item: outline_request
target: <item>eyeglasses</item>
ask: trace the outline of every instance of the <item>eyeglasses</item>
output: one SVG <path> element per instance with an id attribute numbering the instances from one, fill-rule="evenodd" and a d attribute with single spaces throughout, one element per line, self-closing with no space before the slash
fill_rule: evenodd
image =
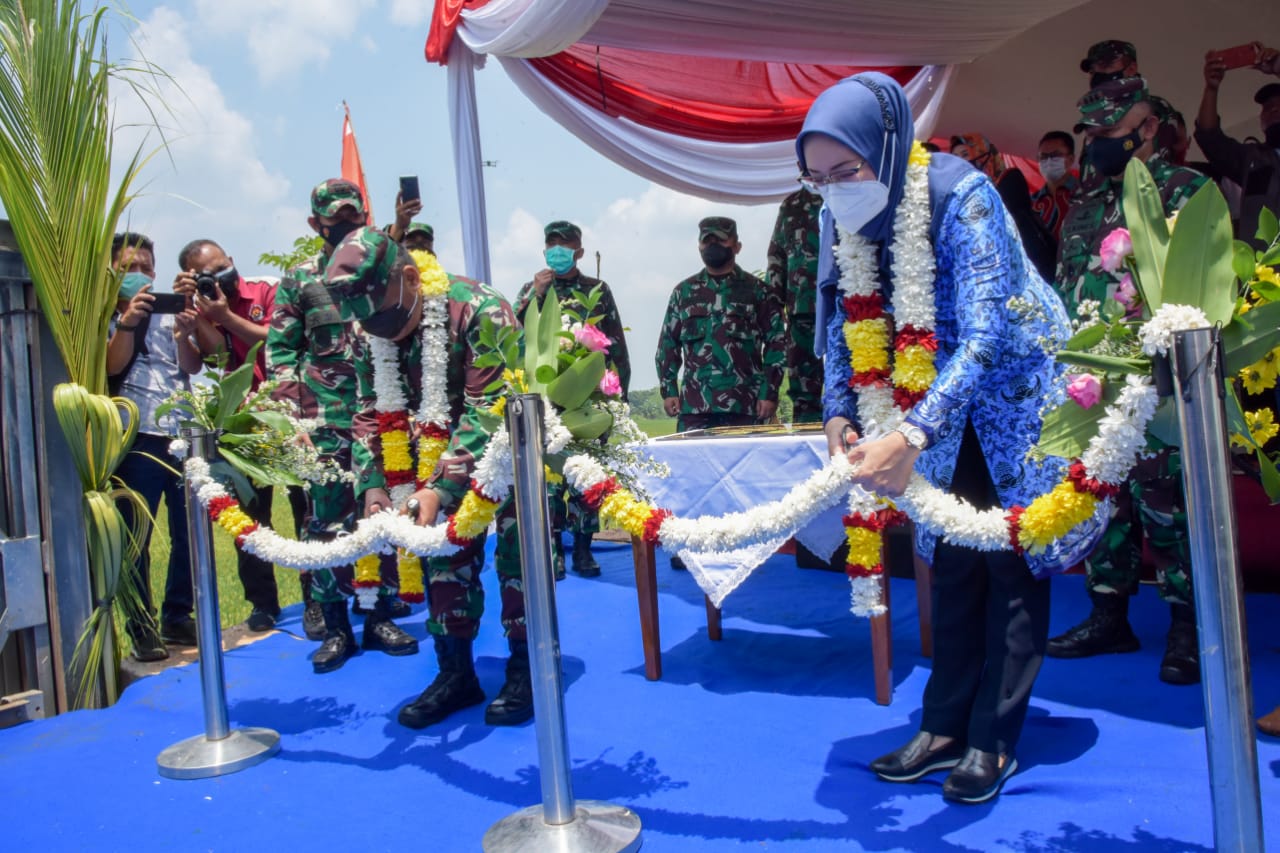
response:
<path id="1" fill-rule="evenodd" d="M 831 184 L 855 181 L 859 172 L 867 165 L 865 161 L 852 169 L 844 169 L 830 173 L 826 176 L 818 177 L 805 173 L 798 176 L 796 180 L 807 189 L 816 193 L 820 192 L 821 188 Z"/>

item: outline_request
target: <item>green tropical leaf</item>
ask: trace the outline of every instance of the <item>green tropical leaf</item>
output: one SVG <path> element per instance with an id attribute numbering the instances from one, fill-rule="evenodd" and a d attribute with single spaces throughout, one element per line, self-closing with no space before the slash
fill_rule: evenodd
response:
<path id="1" fill-rule="evenodd" d="M 242 365 L 229 373 L 219 383 L 220 395 L 212 423 L 213 428 L 221 430 L 228 419 L 239 410 L 252 387 L 256 353 L 262 343 L 257 343 L 248 352 Z"/>
<path id="2" fill-rule="evenodd" d="M 1089 442 L 1098 432 L 1098 425 L 1108 406 L 1115 402 L 1123 386 L 1119 383 L 1108 382 L 1103 384 L 1102 399 L 1092 407 L 1086 409 L 1068 398 L 1044 417 L 1036 453 L 1072 459 L 1079 457 L 1085 450 Z"/>
<path id="3" fill-rule="evenodd" d="M 1102 341 L 1107 333 L 1107 326 L 1102 323 L 1096 323 L 1082 329 L 1075 334 L 1063 345 L 1063 349 L 1069 351 L 1083 351 L 1088 350 Z"/>
<path id="4" fill-rule="evenodd" d="M 1122 204 L 1126 226 L 1130 234 L 1138 272 L 1134 279 L 1144 301 L 1153 313 L 1163 304 L 1163 277 L 1170 238 L 1160 193 L 1145 164 L 1137 158 L 1132 158 L 1126 166 Z"/>
<path id="5" fill-rule="evenodd" d="M 1259 212 L 1258 224 L 1255 236 L 1258 241 L 1268 246 L 1277 240 L 1280 235 L 1280 224 L 1275 213 L 1268 208 L 1264 207 Z"/>
<path id="6" fill-rule="evenodd" d="M 1266 353 L 1280 345 L 1280 302 L 1264 304 L 1236 317 L 1232 323 L 1222 330 L 1222 340 L 1225 351 L 1226 371 L 1228 376 L 1233 376 L 1241 370 L 1262 358 Z"/>
<path id="7" fill-rule="evenodd" d="M 1202 185 L 1189 199 L 1178 214 L 1177 224 L 1169 241 L 1163 275 L 1163 301 L 1172 304 L 1199 306 L 1212 325 L 1230 323 L 1237 295 L 1236 280 L 1232 267 L 1233 249 L 1230 214 L 1226 202 L 1216 184 L 1210 181 Z"/>
<path id="8" fill-rule="evenodd" d="M 592 352 L 586 356 L 575 361 L 552 382 L 548 384 L 546 393 L 551 402 L 565 409 L 575 409 L 583 405 L 597 388 L 605 373 L 606 367 L 604 355 L 600 352 Z"/>
<path id="9" fill-rule="evenodd" d="M 611 428 L 613 424 L 613 417 L 607 412 L 588 407 L 567 410 L 561 413 L 561 419 L 564 425 L 577 440 L 588 441 L 597 439 Z"/>
<path id="10" fill-rule="evenodd" d="M 1116 373 L 1120 374 L 1133 373 L 1149 375 L 1151 371 L 1150 360 L 1134 358 L 1128 358 L 1083 352 L 1060 351 L 1056 356 L 1056 360 L 1062 363 L 1085 368 L 1095 372 Z"/>
<path id="11" fill-rule="evenodd" d="M 1239 281 L 1248 282 L 1254 277 L 1255 267 L 1255 251 L 1249 244 L 1238 240 L 1233 242 L 1232 253 L 1232 269 Z"/>

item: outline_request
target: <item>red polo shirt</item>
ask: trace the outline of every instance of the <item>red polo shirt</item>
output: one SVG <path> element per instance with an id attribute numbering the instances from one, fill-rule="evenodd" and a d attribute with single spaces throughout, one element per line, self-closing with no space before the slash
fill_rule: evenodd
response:
<path id="1" fill-rule="evenodd" d="M 269 326 L 278 282 L 270 279 L 250 280 L 241 277 L 238 286 L 238 297 L 230 301 L 229 307 L 232 313 L 255 324 L 265 327 Z M 222 329 L 231 355 L 229 366 L 233 369 L 243 364 L 252 345 Z M 254 390 L 267 376 L 265 361 L 266 348 L 265 343 L 258 351 L 254 367 L 253 386 Z"/>

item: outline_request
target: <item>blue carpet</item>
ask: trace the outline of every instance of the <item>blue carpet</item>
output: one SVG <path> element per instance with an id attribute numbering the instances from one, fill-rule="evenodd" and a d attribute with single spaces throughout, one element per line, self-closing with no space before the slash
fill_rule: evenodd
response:
<path id="1" fill-rule="evenodd" d="M 913 584 L 894 580 L 895 697 L 890 707 L 875 705 L 867 623 L 848 614 L 848 585 L 841 574 L 796 570 L 791 557 L 775 556 L 726 602 L 723 643 L 706 640 L 702 597 L 690 577 L 659 564 L 663 681 L 645 681 L 629 548 L 596 544 L 604 575 L 593 581 L 570 575 L 557 589 L 574 796 L 630 806 L 641 816 L 645 851 L 785 850 L 790 851 L 1209 851 L 1214 844 L 1200 689 L 1167 686 L 1156 678 L 1169 613 L 1149 588 L 1134 600 L 1132 622 L 1144 645 L 1140 653 L 1079 661 L 1046 661 L 1019 751 L 1020 770 L 993 804 L 951 807 L 940 799 L 941 773 L 909 786 L 878 782 L 865 767 L 871 759 L 898 746 L 915 731 L 929 662 L 920 656 Z M 406 659 L 365 653 L 334 674 L 314 676 L 306 659 L 316 645 L 302 638 L 297 605 L 282 619 L 283 632 L 224 656 L 232 726 L 267 726 L 282 733 L 281 754 L 256 767 L 222 778 L 179 782 L 158 776 L 154 759 L 166 746 L 204 731 L 198 668 L 185 666 L 133 684 L 110 710 L 72 713 L 0 732 L 0 830 L 6 850 L 477 850 L 490 824 L 541 799 L 534 726 L 500 729 L 485 727 L 481 705 L 424 734 L 395 724 L 396 709 L 428 684 L 435 670 L 419 612 L 404 625 L 424 642 L 423 653 Z M 1280 598 L 1253 594 L 1247 602 L 1256 703 L 1261 712 L 1280 702 Z M 1273 845 L 1280 845 L 1280 742 L 1262 737 L 1258 744 L 1264 812 Z M 491 697 L 501 685 L 505 646 L 490 612 L 477 643 L 479 677 Z M 1054 633 L 1074 624 L 1089 607 L 1079 576 L 1055 579 Z"/>

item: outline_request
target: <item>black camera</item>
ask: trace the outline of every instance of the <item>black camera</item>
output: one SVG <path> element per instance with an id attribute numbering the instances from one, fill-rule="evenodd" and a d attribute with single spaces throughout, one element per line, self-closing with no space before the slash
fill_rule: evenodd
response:
<path id="1" fill-rule="evenodd" d="M 215 275 L 207 273 L 202 273 L 195 276 L 196 289 L 198 294 L 210 300 L 216 300 L 218 279 Z"/>

